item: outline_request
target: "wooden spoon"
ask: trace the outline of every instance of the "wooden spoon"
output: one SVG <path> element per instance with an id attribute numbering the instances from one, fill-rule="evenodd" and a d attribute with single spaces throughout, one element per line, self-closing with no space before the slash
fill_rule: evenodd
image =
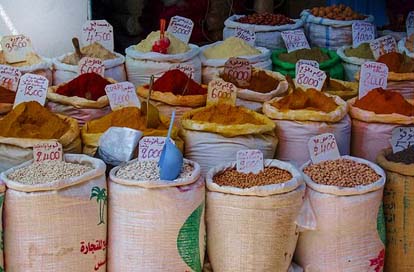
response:
<path id="1" fill-rule="evenodd" d="M 72 37 L 72 43 L 74 47 L 75 51 L 75 54 L 77 58 L 77 62 L 79 62 L 81 58 L 82 60 L 83 55 L 80 49 L 79 41 L 78 38 L 74 37 L 73 39 Z"/>

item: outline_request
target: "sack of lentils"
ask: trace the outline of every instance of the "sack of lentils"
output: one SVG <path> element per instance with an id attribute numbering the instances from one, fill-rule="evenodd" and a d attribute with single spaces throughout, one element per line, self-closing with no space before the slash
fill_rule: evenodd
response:
<path id="1" fill-rule="evenodd" d="M 414 188 L 412 185 L 414 181 L 414 145 L 405 150 L 393 153 L 391 149 L 385 149 L 381 151 L 377 158 L 377 163 L 386 171 L 387 180 L 384 190 L 384 211 L 386 226 L 386 237 L 387 243 L 386 247 L 385 266 L 385 271 L 413 271 L 414 269 L 414 212 L 414 207 L 406 203 L 414 203 Z"/>
<path id="2" fill-rule="evenodd" d="M 291 93 L 283 97 L 277 97 L 269 101 L 264 103 L 263 111 L 266 116 L 272 119 L 276 126 L 276 132 L 279 142 L 275 157 L 276 159 L 291 161 L 301 165 L 310 159 L 309 153 L 305 151 L 308 150 L 308 142 L 311 137 L 324 133 L 334 133 L 341 154 L 350 154 L 351 121 L 347 113 L 347 104 L 340 97 L 332 95 L 312 89 L 304 91 L 300 88 L 295 88 Z"/>
<path id="3" fill-rule="evenodd" d="M 385 184 L 385 173 L 380 167 L 368 161 L 350 156 L 343 156 L 339 159 L 324 161 L 318 164 L 306 163 L 301 167 L 307 187 L 305 202 L 307 202 L 308 224 L 313 227 L 300 233 L 294 260 L 307 271 L 329 272 L 334 271 L 382 271 L 384 263 L 385 251 L 385 246 L 377 227 L 378 216 L 382 214 L 381 204 L 384 184 Z"/>
<path id="4" fill-rule="evenodd" d="M 126 61 L 124 56 L 118 53 L 109 51 L 103 46 L 99 42 L 95 42 L 91 44 L 81 48 L 81 52 L 84 57 L 89 57 L 101 59 L 105 68 L 105 72 L 104 76 L 121 82 L 127 80 L 124 63 Z M 71 52 L 61 56 L 54 59 L 53 60 L 54 71 L 53 72 L 54 77 L 53 81 L 53 85 L 58 85 L 70 81 L 79 75 L 78 72 L 78 64 L 79 60 L 75 52 Z"/>
<path id="5" fill-rule="evenodd" d="M 359 14 L 343 4 L 338 5 L 334 5 L 327 7 L 315 7 L 310 10 L 308 9 L 302 11 L 301 18 L 305 23 L 305 31 L 311 46 L 313 46 L 336 50 L 340 47 L 346 45 L 352 45 L 352 24 L 358 21 L 361 21 L 373 23 L 374 19 L 373 15 L 363 15 Z"/>
<path id="6" fill-rule="evenodd" d="M 224 23 L 223 35 L 223 39 L 233 36 L 237 27 L 247 29 L 253 28 L 256 35 L 255 45 L 258 46 L 267 48 L 271 50 L 279 48 L 284 48 L 284 42 L 281 36 L 281 32 L 303 28 L 303 21 L 300 19 L 293 20 L 281 14 L 263 13 L 262 14 L 242 15 L 234 15 L 226 19 Z"/>
<path id="7" fill-rule="evenodd" d="M 181 120 L 182 129 L 179 131 L 185 143 L 185 157 L 195 161 L 200 164 L 203 177 L 209 169 L 217 165 L 233 161 L 238 151 L 242 149 L 258 149 L 262 151 L 265 158 L 273 158 L 278 140 L 274 133 L 275 125 L 272 121 L 265 116 L 243 107 L 224 104 L 216 104 L 193 110 L 185 113 Z"/>
<path id="8" fill-rule="evenodd" d="M 88 121 L 99 118 L 111 112 L 109 105 L 109 101 L 105 91 L 105 86 L 116 82 L 111 79 L 106 79 L 95 73 L 87 73 L 78 76 L 70 81 L 56 86 L 49 87 L 47 95 L 48 100 L 47 107 L 53 112 L 69 116 L 77 120 L 80 126 L 82 126 Z"/>
<path id="9" fill-rule="evenodd" d="M 352 139 L 351 154 L 371 161 L 375 161 L 376 157 L 383 149 L 391 147 L 390 141 L 393 129 L 400 126 L 408 126 L 414 124 L 414 106 L 398 92 L 390 90 L 385 90 L 378 88 L 371 91 L 361 99 L 355 98 L 348 101 L 352 123 Z"/>
<path id="10" fill-rule="evenodd" d="M 346 81 L 356 81 L 355 76 L 360 70 L 362 64 L 368 61 L 375 61 L 372 51 L 370 48 L 369 43 L 361 43 L 358 47 L 354 48 L 351 46 L 343 46 L 337 49 L 337 54 L 341 59 L 343 64 L 344 70 L 344 77 Z"/>
<path id="11" fill-rule="evenodd" d="M 4 171 L 14 166 L 16 166 L 33 158 L 33 146 L 51 139 L 57 139 L 61 144 L 65 153 L 81 153 L 81 142 L 79 128 L 76 120 L 66 116 L 54 114 L 36 102 L 26 102 L 20 104 L 0 120 L 0 172 Z"/>
<path id="12" fill-rule="evenodd" d="M 265 169 L 257 174 L 251 173 L 247 174 L 236 172 L 236 162 L 221 164 L 209 170 L 205 180 L 208 189 L 206 199 L 207 249 L 210 262 L 214 271 L 271 271 L 276 268 L 280 271 L 287 271 L 291 263 L 299 233 L 295 221 L 299 214 L 301 209 L 305 192 L 305 186 L 300 172 L 291 164 L 275 160 L 265 160 Z"/>
<path id="13" fill-rule="evenodd" d="M 205 240 L 205 228 L 204 217 L 205 195 L 204 180 L 200 174 L 200 166 L 195 162 L 184 159 L 181 173 L 179 177 L 172 181 L 160 180 L 159 168 L 156 161 L 143 161 L 133 160 L 125 165 L 114 168 L 110 171 L 109 188 L 111 194 L 109 205 L 109 242 L 110 246 L 108 254 L 108 271 L 192 271 L 201 272 L 204 260 Z"/>
<path id="14" fill-rule="evenodd" d="M 58 271 L 106 271 L 107 223 L 107 188 L 105 174 L 105 164 L 100 160 L 83 155 L 67 154 L 62 161 L 34 162 L 30 161 L 3 172 L 0 177 L 6 184 L 4 237 L 5 261 L 8 271 L 18 271 L 49 272 Z"/>

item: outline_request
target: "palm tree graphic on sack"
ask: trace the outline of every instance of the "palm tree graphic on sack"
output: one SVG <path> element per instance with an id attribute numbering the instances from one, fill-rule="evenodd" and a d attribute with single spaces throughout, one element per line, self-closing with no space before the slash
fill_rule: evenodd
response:
<path id="1" fill-rule="evenodd" d="M 99 205 L 99 222 L 97 225 L 105 224 L 104 218 L 104 214 L 105 206 L 107 203 L 107 198 L 106 189 L 104 188 L 99 188 L 98 186 L 94 186 L 91 191 L 90 200 L 91 200 L 94 198 L 96 198 L 96 200 Z"/>

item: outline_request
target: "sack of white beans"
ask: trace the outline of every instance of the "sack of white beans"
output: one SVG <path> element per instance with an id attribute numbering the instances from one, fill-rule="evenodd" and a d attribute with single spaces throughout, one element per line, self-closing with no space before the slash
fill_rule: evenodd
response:
<path id="1" fill-rule="evenodd" d="M 366 160 L 348 156 L 343 156 L 339 159 L 326 161 L 316 164 L 306 163 L 301 167 L 307 186 L 304 208 L 305 215 L 302 226 L 305 230 L 300 234 L 295 254 L 295 262 L 302 266 L 305 271 L 313 272 L 352 271 L 356 272 L 365 271 L 382 271 L 384 265 L 385 249 L 382 232 L 380 221 L 382 214 L 381 204 L 385 178 L 385 173 L 380 167 Z"/>
<path id="2" fill-rule="evenodd" d="M 56 161 L 36 163 L 29 161 L 6 171 L 1 174 L 0 179 L 5 182 L 7 188 L 4 209 L 4 236 L 5 260 L 7 271 L 55 272 L 60 271 L 106 271 L 107 224 L 107 189 L 105 175 L 105 164 L 100 160 L 83 155 L 68 154 L 64 156 L 64 161 Z"/>
<path id="3" fill-rule="evenodd" d="M 159 171 L 156 161 L 142 161 L 134 160 L 125 165 L 114 168 L 110 173 L 109 190 L 111 194 L 109 205 L 109 237 L 108 272 L 127 271 L 192 271 L 201 272 L 204 259 L 205 240 L 204 205 L 205 197 L 204 180 L 200 174 L 200 166 L 194 162 L 185 160 L 179 177 L 173 181 L 160 180 Z"/>

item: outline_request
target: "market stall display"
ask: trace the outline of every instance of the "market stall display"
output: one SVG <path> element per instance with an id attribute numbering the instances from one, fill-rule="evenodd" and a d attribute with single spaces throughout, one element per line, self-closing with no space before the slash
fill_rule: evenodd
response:
<path id="1" fill-rule="evenodd" d="M 357 271 L 382 271 L 385 257 L 385 246 L 377 230 L 377 217 L 381 204 L 383 189 L 385 182 L 385 173 L 380 167 L 368 161 L 348 156 L 344 156 L 339 159 L 324 161 L 317 164 L 307 163 L 301 167 L 307 187 L 307 192 L 305 197 L 308 226 L 306 230 L 300 233 L 294 259 L 296 263 L 311 271 L 321 271 L 325 272 L 338 270 Z"/>
<path id="2" fill-rule="evenodd" d="M 7 113 L 12 109 L 14 101 L 16 96 L 16 92 L 14 92 L 8 89 L 1 86 L 0 87 L 0 116 Z"/>
<path id="3" fill-rule="evenodd" d="M 231 162 L 218 165 L 209 171 L 206 178 L 207 191 L 206 200 L 207 248 L 210 263 L 214 271 L 270 271 L 276 267 L 282 271 L 287 271 L 290 265 L 298 237 L 297 227 L 295 221 L 299 214 L 303 201 L 305 188 L 301 174 L 295 167 L 288 163 L 275 160 L 265 160 L 265 166 L 263 171 L 256 174 L 251 173 L 245 174 L 236 171 L 236 162 Z"/>
<path id="4" fill-rule="evenodd" d="M 67 154 L 62 161 L 35 162 L 29 161 L 1 173 L 1 179 L 7 186 L 4 215 L 5 216 L 4 235 L 5 259 L 7 270 L 16 271 L 67 271 L 71 270 L 82 271 L 104 271 L 106 267 L 107 233 L 107 196 L 105 172 L 105 165 L 102 161 L 83 155 Z M 30 256 L 30 258 L 22 258 L 22 256 Z"/>
<path id="5" fill-rule="evenodd" d="M 105 67 L 105 77 L 112 78 L 117 81 L 126 81 L 126 73 L 124 64 L 125 62 L 125 57 L 118 53 L 109 51 L 103 46 L 99 42 L 95 42 L 91 44 L 84 47 L 80 48 L 81 53 L 83 57 L 88 57 L 100 59 Z M 78 76 L 79 72 L 78 64 L 79 62 L 79 58 L 75 52 L 71 52 L 61 56 L 54 59 L 53 60 L 54 69 L 53 74 L 54 76 L 53 81 L 53 85 L 59 85 L 67 82 L 73 79 Z"/>
<path id="6" fill-rule="evenodd" d="M 350 81 L 355 81 L 355 77 L 356 73 L 360 70 L 362 64 L 368 61 L 374 61 L 374 57 L 371 49 L 368 43 L 361 43 L 358 47 L 354 48 L 351 46 L 343 46 L 337 49 L 337 54 L 341 59 L 343 63 L 344 69 L 344 76 L 345 80 Z"/>

